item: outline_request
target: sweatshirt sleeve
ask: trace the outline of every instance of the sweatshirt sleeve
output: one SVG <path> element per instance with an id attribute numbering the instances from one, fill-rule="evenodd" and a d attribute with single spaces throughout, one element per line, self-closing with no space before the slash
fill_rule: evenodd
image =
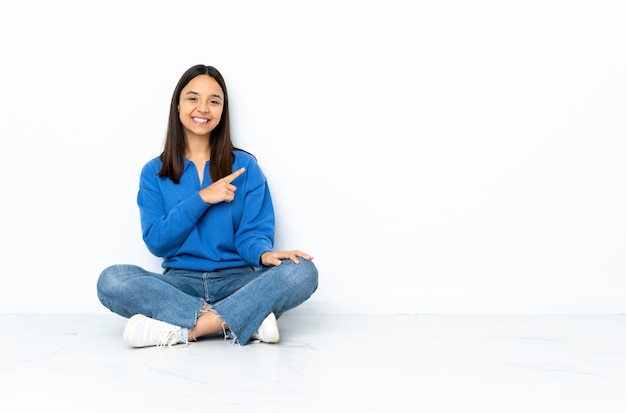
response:
<path id="1" fill-rule="evenodd" d="M 256 266 L 261 266 L 260 257 L 265 252 L 273 250 L 275 227 L 275 218 L 273 205 L 268 184 L 265 176 L 256 162 L 251 162 L 247 167 L 246 175 L 247 179 L 245 202 L 240 222 L 236 234 L 236 248 L 240 255 L 247 261 Z"/>
<path id="2" fill-rule="evenodd" d="M 174 256 L 186 238 L 193 229 L 197 222 L 209 207 L 201 198 L 197 191 L 192 192 L 167 212 L 166 211 L 161 181 L 165 179 L 157 176 L 159 167 L 152 162 L 145 165 L 141 173 L 137 201 L 139 208 L 143 239 L 150 252 L 156 256 L 165 258 Z"/>

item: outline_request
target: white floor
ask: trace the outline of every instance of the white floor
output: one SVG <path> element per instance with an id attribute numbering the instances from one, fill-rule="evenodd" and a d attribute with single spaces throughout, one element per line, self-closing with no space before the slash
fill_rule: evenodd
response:
<path id="1" fill-rule="evenodd" d="M 246 412 L 493 412 L 504 413 L 527 412 L 626 412 L 626 316 L 562 316 L 318 315 L 294 310 L 280 318 L 281 342 L 275 345 L 256 343 L 241 347 L 217 337 L 176 349 L 130 349 L 122 342 L 121 335 L 125 320 L 113 314 L 67 315 L 0 315 L 3 338 L 0 344 L 0 411 L 5 412 Z"/>

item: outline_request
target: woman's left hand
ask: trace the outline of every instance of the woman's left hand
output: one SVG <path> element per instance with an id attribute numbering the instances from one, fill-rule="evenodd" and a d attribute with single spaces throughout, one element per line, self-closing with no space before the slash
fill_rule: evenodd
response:
<path id="1" fill-rule="evenodd" d="M 297 259 L 299 257 L 305 260 L 312 260 L 313 256 L 310 255 L 298 250 L 292 250 L 290 251 L 269 251 L 262 254 L 261 259 L 262 264 L 266 266 L 276 266 L 281 264 L 283 259 L 289 259 L 295 263 L 295 264 L 299 264 L 301 262 Z"/>

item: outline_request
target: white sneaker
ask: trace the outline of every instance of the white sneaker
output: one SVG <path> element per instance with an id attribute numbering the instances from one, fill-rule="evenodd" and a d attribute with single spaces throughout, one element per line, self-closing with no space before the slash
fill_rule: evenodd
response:
<path id="1" fill-rule="evenodd" d="M 259 340 L 266 343 L 277 343 L 280 337 L 277 320 L 273 312 L 268 315 L 257 329 L 253 334 L 251 338 L 254 340 Z"/>
<path id="2" fill-rule="evenodd" d="M 185 346 L 189 342 L 181 335 L 182 328 L 165 322 L 153 319 L 141 314 L 136 314 L 129 319 L 124 330 L 123 337 L 124 341 L 129 345 L 133 347 L 144 347 L 155 346 L 159 348 L 167 347 L 174 347 L 179 343 Z"/>

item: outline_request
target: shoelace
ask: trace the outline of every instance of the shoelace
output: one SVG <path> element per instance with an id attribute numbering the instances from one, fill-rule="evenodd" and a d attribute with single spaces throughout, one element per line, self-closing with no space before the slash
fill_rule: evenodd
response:
<path id="1" fill-rule="evenodd" d="M 157 342 L 156 347 L 161 349 L 165 347 L 173 348 L 184 347 L 188 345 L 188 340 L 171 330 L 167 331 L 162 331 L 159 332 L 162 336 L 161 340 Z M 171 338 L 175 338 L 175 340 L 170 340 Z M 180 343 L 181 339 L 184 342 Z"/>

